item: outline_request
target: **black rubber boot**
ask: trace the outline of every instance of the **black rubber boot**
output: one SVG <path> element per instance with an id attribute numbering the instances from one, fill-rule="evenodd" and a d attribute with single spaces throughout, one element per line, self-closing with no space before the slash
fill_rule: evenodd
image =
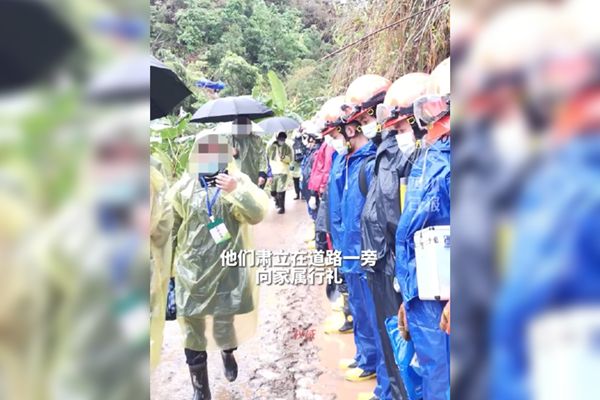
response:
<path id="1" fill-rule="evenodd" d="M 285 193 L 287 192 L 280 192 L 279 194 L 278 192 L 279 204 L 279 209 L 278 213 L 280 214 L 284 214 L 285 212 Z"/>
<path id="2" fill-rule="evenodd" d="M 352 333 L 353 331 L 353 318 L 351 314 L 348 300 L 348 296 L 347 293 L 343 293 L 342 295 L 344 299 L 344 306 L 343 310 L 344 316 L 345 317 L 344 324 L 338 329 L 340 333 Z"/>
<path id="3" fill-rule="evenodd" d="M 211 395 L 209 385 L 207 367 L 207 352 L 199 352 L 189 349 L 185 349 L 186 358 L 189 368 L 192 384 L 194 391 L 192 400 L 211 400 Z"/>
<path id="4" fill-rule="evenodd" d="M 353 331 L 353 326 L 352 317 L 350 316 L 346 316 L 344 324 L 338 329 L 340 333 L 352 333 Z"/>
<path id="5" fill-rule="evenodd" d="M 236 380 L 238 373 L 238 366 L 235 358 L 233 354 L 234 349 L 229 350 L 225 350 L 221 352 L 224 368 L 224 374 L 226 378 L 230 383 Z"/>
<path id="6" fill-rule="evenodd" d="M 299 200 L 300 198 L 300 178 L 293 178 L 295 194 L 296 194 L 296 197 L 294 197 L 294 200 Z"/>

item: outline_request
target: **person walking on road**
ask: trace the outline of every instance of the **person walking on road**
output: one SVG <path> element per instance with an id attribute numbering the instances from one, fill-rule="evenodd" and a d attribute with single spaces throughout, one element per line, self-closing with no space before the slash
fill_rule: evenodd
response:
<path id="1" fill-rule="evenodd" d="M 189 160 L 188 170 L 171 189 L 168 196 L 174 212 L 174 261 L 177 313 L 184 339 L 184 350 L 194 390 L 194 400 L 211 400 L 207 364 L 207 350 L 213 342 L 221 351 L 226 379 L 231 382 L 237 378 L 238 366 L 233 353 L 241 342 L 253 334 L 256 323 L 257 290 L 252 269 L 224 267 L 222 255 L 228 251 L 239 252 L 247 247 L 249 240 L 248 225 L 261 222 L 268 208 L 268 196 L 242 172 L 238 171 L 231 157 L 233 152 L 225 137 L 215 134 L 199 135 L 195 142 Z"/>
<path id="2" fill-rule="evenodd" d="M 293 152 L 291 147 L 286 142 L 287 136 L 285 132 L 279 132 L 276 137 L 276 141 L 269 146 L 267 153 L 269 163 L 273 175 L 271 191 L 275 193 L 276 205 L 278 209 L 278 214 L 285 214 L 285 197 L 288 180 L 289 166 L 293 159 Z"/>

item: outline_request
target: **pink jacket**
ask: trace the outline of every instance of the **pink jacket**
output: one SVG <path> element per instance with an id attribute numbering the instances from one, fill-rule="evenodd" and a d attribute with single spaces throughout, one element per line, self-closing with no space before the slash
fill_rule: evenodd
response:
<path id="1" fill-rule="evenodd" d="M 327 185 L 330 170 L 334 151 L 333 147 L 325 143 L 324 142 L 315 154 L 310 177 L 308 184 L 308 190 L 315 191 L 321 194 L 323 193 Z"/>

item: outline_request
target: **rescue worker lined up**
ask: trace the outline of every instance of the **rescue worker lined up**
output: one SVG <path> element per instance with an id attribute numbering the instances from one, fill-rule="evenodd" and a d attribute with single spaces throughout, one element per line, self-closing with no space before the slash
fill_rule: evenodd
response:
<path id="1" fill-rule="evenodd" d="M 443 62 L 429 75 L 422 73 L 407 74 L 391 85 L 385 78 L 374 75 L 361 76 L 350 85 L 339 111 L 324 106 L 316 117 L 323 119 L 325 140 L 334 149 L 324 205 L 321 195 L 319 208 L 327 208 L 329 220 L 327 225 L 333 249 L 341 251 L 343 257 L 360 255 L 361 250 L 374 250 L 378 254 L 374 268 L 361 268 L 359 260 L 344 260 L 340 269 L 348 288 L 350 313 L 355 337 L 356 355 L 347 365 L 346 379 L 356 381 L 377 377 L 377 385 L 371 399 L 449 399 L 449 353 L 447 333 L 441 330 L 448 321 L 442 317 L 442 309 L 449 306 L 443 301 L 419 299 L 415 273 L 414 233 L 428 226 L 449 225 L 449 86 L 449 59 Z M 410 346 L 420 364 L 422 377 L 411 371 L 399 371 L 397 354 L 393 353 L 386 323 L 398 312 L 398 326 L 403 334 L 403 341 L 410 340 Z M 339 105 L 340 98 L 333 98 L 326 103 Z"/>

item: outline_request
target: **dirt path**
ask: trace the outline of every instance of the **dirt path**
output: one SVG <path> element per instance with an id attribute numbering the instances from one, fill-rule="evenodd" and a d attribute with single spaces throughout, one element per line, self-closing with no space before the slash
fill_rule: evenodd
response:
<path id="1" fill-rule="evenodd" d="M 357 383 L 344 382 L 342 373 L 337 368 L 339 358 L 354 356 L 353 335 L 326 335 L 320 327 L 331 311 L 323 286 L 260 286 L 259 324 L 256 336 L 242 345 L 235 353 L 239 366 L 239 377 L 233 384 L 224 379 L 219 351 L 209 352 L 209 377 L 213 400 L 270 399 L 302 400 L 355 399 L 358 392 L 372 390 L 373 382 Z M 311 226 L 304 201 L 294 201 L 291 191 L 287 197 L 286 215 L 277 214 L 273 206 L 264 221 L 253 229 L 254 246 L 258 249 L 278 250 L 283 249 L 292 251 L 306 248 L 305 238 Z M 176 322 L 166 322 L 161 363 L 151 375 L 151 396 L 153 400 L 190 400 L 192 391 L 188 371 L 185 362 L 179 328 Z M 314 340 L 294 337 L 294 329 L 309 333 L 313 328 L 316 335 Z"/>

